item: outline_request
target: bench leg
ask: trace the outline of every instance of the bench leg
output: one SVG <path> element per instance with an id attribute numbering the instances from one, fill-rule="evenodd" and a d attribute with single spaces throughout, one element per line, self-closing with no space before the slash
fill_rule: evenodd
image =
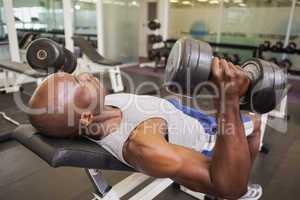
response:
<path id="1" fill-rule="evenodd" d="M 205 194 L 197 192 L 192 191 L 183 186 L 180 186 L 180 190 L 185 193 L 195 198 L 195 199 L 204 200 L 206 196 Z"/>
<path id="2" fill-rule="evenodd" d="M 274 110 L 269 113 L 270 116 L 279 118 L 283 119 L 285 118 L 287 114 L 286 115 L 287 111 L 287 94 L 281 101 L 280 105 L 279 110 Z"/>
<path id="3" fill-rule="evenodd" d="M 140 63 L 139 67 L 143 68 L 146 67 L 156 68 L 156 63 L 154 62 L 148 62 L 144 63 Z"/>
<path id="4" fill-rule="evenodd" d="M 20 87 L 19 86 L 16 82 L 17 78 L 17 74 L 13 72 L 7 71 L 9 70 L 4 70 L 4 87 L 0 90 L 3 91 L 7 93 L 11 93 L 19 91 Z M 12 82 L 11 79 L 15 80 L 14 81 L 14 83 L 10 83 Z M 11 77 L 12 76 L 14 77 Z"/>
<path id="5" fill-rule="evenodd" d="M 167 178 L 163 179 L 157 179 L 155 180 L 139 192 L 129 199 L 130 200 L 151 200 L 153 199 L 159 194 L 172 184 L 174 182 L 170 179 Z"/>
<path id="6" fill-rule="evenodd" d="M 134 189 L 149 178 L 147 175 L 142 174 L 138 173 L 134 173 L 126 178 L 124 179 L 120 182 L 112 187 L 110 186 L 104 178 L 100 170 L 86 169 L 86 171 L 89 177 L 93 183 L 98 194 L 94 194 L 94 200 L 118 200 L 125 195 Z"/>
<path id="7" fill-rule="evenodd" d="M 263 151 L 264 147 L 264 138 L 267 124 L 268 120 L 269 113 L 268 115 L 268 113 L 266 114 L 261 115 L 261 132 L 260 145 L 260 149 L 258 149 L 262 152 L 265 152 Z"/>

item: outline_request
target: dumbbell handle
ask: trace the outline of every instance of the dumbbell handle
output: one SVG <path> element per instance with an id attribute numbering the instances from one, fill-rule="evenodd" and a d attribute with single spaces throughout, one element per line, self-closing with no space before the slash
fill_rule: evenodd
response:
<path id="1" fill-rule="evenodd" d="M 243 71 L 248 78 L 249 78 L 250 82 L 253 82 L 260 79 L 261 71 L 261 69 L 257 66 L 259 65 L 251 64 L 247 64 L 247 66 L 242 67 L 238 65 L 234 65 L 237 67 L 242 71 Z M 211 56 L 212 61 L 215 57 L 216 58 L 215 56 Z"/>

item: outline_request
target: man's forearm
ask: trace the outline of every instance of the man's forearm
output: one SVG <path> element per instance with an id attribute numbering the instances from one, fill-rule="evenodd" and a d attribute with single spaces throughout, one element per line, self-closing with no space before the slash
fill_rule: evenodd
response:
<path id="1" fill-rule="evenodd" d="M 227 104 L 223 113 L 218 114 L 217 118 L 218 120 L 218 134 L 213 158 L 210 170 L 211 178 L 212 183 L 218 188 L 224 189 L 224 191 L 231 191 L 235 194 L 236 190 L 240 190 L 242 186 L 247 186 L 247 184 L 251 167 L 251 159 L 248 145 L 240 115 L 239 102 L 233 102 Z M 223 191 L 218 191 L 221 193 Z"/>

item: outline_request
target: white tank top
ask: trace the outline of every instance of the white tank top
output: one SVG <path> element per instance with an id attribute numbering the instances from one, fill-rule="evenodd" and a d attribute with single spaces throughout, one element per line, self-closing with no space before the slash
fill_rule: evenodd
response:
<path id="1" fill-rule="evenodd" d="M 123 154 L 123 147 L 126 141 L 129 137 L 134 129 L 142 122 L 151 118 L 160 118 L 165 120 L 167 124 L 168 134 L 168 142 L 174 144 L 194 149 L 201 153 L 208 139 L 208 134 L 205 134 L 205 130 L 197 120 L 185 114 L 181 111 L 174 107 L 171 103 L 164 99 L 152 96 L 128 94 L 122 93 L 124 94 L 113 94 L 105 97 L 105 105 L 108 105 L 116 107 L 120 109 L 122 113 L 122 120 L 119 129 L 100 140 L 96 142 L 118 159 L 127 165 L 130 166 L 124 159 Z"/>

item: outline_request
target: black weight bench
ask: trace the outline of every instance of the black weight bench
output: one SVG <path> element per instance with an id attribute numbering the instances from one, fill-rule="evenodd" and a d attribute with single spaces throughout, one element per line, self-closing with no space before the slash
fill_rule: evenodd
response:
<path id="1" fill-rule="evenodd" d="M 41 159 L 45 161 L 52 167 L 65 167 L 63 166 L 86 168 L 91 169 L 114 170 L 129 171 L 133 171 L 133 170 L 115 158 L 108 152 L 104 149 L 95 143 L 85 138 L 71 139 L 56 139 L 44 136 L 38 133 L 38 132 L 35 128 L 28 124 L 29 125 L 21 125 L 13 132 L 11 137 L 16 140 L 34 153 L 38 155 Z"/>
<path id="2" fill-rule="evenodd" d="M 129 199 L 132 200 L 149 200 L 153 199 L 173 183 L 173 180 L 167 178 L 163 179 L 149 179 L 150 177 L 146 175 L 138 173 L 133 169 L 124 164 L 115 158 L 108 152 L 100 146 L 86 138 L 83 137 L 75 139 L 56 139 L 44 136 L 37 131 L 33 126 L 24 124 L 17 127 L 10 136 L 42 159 L 52 167 L 56 168 L 59 167 L 75 167 L 84 168 L 87 174 L 94 186 L 96 191 L 93 200 L 118 200 L 139 186 L 147 180 L 153 181 L 146 186 Z M 113 170 L 135 172 L 112 187 L 107 183 L 100 170 Z M 181 190 L 199 199 L 203 200 L 206 195 L 199 193 L 195 193 L 181 187 Z"/>
<path id="3" fill-rule="evenodd" d="M 112 187 L 105 180 L 100 170 L 111 170 L 135 172 L 135 170 L 125 165 L 115 158 L 108 152 L 100 146 L 84 137 L 73 139 L 56 139 L 41 135 L 33 126 L 24 124 L 17 127 L 11 134 L 11 138 L 16 140 L 42 159 L 52 167 L 56 168 L 59 167 L 75 167 L 84 168 L 88 176 L 94 185 L 96 190 L 93 200 L 118 200 L 139 185 L 148 179 L 149 177 L 145 175 L 137 173 L 134 173 L 120 182 L 116 186 Z M 167 184 L 171 184 L 170 180 Z"/>
<path id="4" fill-rule="evenodd" d="M 83 37 L 75 36 L 73 38 L 75 45 L 78 45 L 83 54 L 87 56 L 87 58 L 91 60 L 93 62 L 102 65 L 110 66 L 114 66 L 121 65 L 122 63 L 118 61 L 111 60 L 103 57 L 103 56 L 99 54 L 89 41 L 85 40 Z"/>

